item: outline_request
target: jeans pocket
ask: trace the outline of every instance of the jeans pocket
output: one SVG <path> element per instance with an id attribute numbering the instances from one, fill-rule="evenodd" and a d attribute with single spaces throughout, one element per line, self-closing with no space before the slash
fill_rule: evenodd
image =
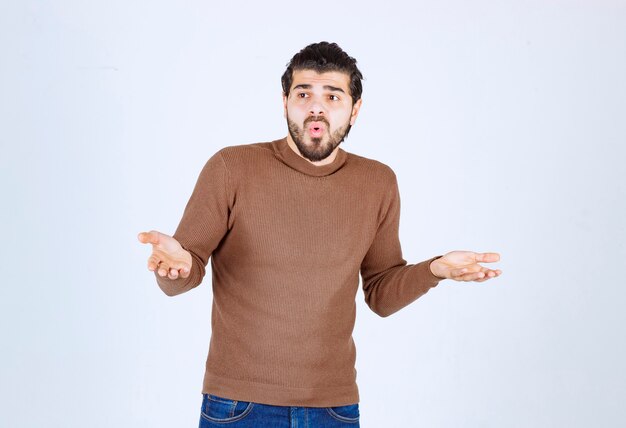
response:
<path id="1" fill-rule="evenodd" d="M 359 407 L 358 403 L 354 403 L 356 404 L 344 405 L 345 406 L 327 407 L 326 409 L 329 414 L 334 418 L 338 420 L 344 422 L 353 423 L 359 421 Z"/>
<path id="2" fill-rule="evenodd" d="M 203 394 L 203 399 L 201 413 L 202 417 L 212 422 L 221 423 L 234 422 L 242 419 L 249 415 L 254 405 L 253 402 L 235 400 L 210 394 Z"/>

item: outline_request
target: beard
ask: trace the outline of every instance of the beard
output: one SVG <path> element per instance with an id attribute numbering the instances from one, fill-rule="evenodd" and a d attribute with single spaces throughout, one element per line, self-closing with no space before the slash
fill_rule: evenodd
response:
<path id="1" fill-rule="evenodd" d="M 344 126 L 340 127 L 331 133 L 329 124 L 326 118 L 317 116 L 309 116 L 304 122 L 301 128 L 287 116 L 288 129 L 291 136 L 302 156 L 310 161 L 315 162 L 326 159 L 345 138 L 349 132 L 351 127 L 349 120 Z M 317 121 L 325 123 L 325 134 L 321 137 L 311 137 L 307 135 L 305 130 L 308 123 L 313 121 Z M 306 144 L 303 140 L 308 137 L 312 144 Z M 326 138 L 326 143 L 323 142 Z"/>

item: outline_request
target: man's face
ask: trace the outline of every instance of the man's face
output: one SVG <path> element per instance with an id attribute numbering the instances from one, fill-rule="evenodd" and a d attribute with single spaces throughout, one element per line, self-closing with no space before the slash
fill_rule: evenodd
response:
<path id="1" fill-rule="evenodd" d="M 350 126 L 354 124 L 361 104 L 361 98 L 353 106 L 349 88 L 350 78 L 347 73 L 339 72 L 330 72 L 318 73 L 313 70 L 296 70 L 293 74 L 289 97 L 283 96 L 284 110 L 288 125 L 289 135 L 303 156 L 313 162 L 320 161 L 328 157 L 343 140 Z"/>

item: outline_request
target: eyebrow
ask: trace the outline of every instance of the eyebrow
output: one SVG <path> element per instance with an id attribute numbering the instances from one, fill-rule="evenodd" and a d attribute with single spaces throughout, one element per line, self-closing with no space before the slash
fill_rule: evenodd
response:
<path id="1" fill-rule="evenodd" d="M 345 95 L 345 91 L 343 89 L 329 85 L 325 85 L 322 87 L 326 90 L 334 91 L 344 93 Z M 293 90 L 300 89 L 311 89 L 313 85 L 307 84 L 299 84 L 294 87 Z"/>

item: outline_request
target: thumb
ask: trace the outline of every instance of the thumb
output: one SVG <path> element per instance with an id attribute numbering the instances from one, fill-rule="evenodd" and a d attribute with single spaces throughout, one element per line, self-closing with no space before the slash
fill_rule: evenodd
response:
<path id="1" fill-rule="evenodd" d="M 148 243 L 157 245 L 159 242 L 159 232 L 153 230 L 149 232 L 142 232 L 138 234 L 138 240 L 142 243 Z"/>
<path id="2" fill-rule="evenodd" d="M 500 260 L 500 257 L 498 253 L 488 252 L 484 253 L 476 253 L 476 261 L 479 262 L 496 262 Z"/>

